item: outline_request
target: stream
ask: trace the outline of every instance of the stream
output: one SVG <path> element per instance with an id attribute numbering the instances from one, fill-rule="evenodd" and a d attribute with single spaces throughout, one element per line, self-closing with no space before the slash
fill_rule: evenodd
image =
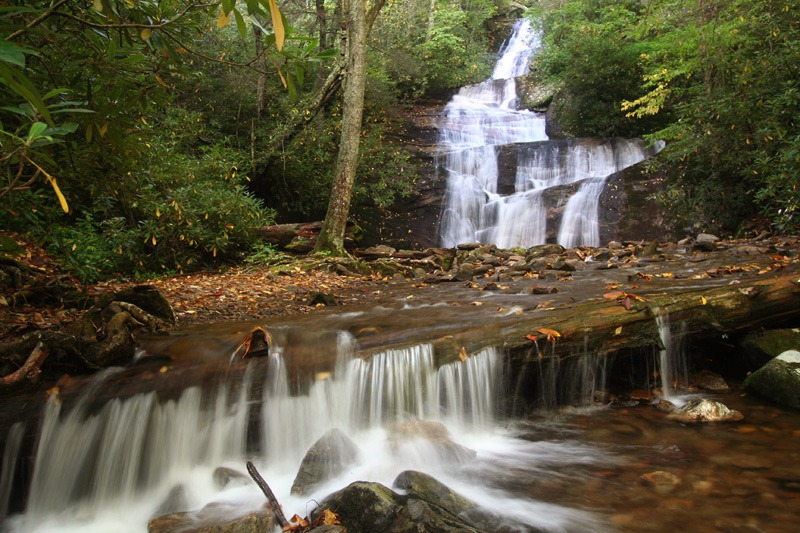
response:
<path id="1" fill-rule="evenodd" d="M 689 250 L 674 247 L 658 257 L 600 272 L 591 256 L 585 258 L 586 269 L 545 281 L 524 276 L 505 282 L 418 284 L 412 292 L 405 282 L 388 287 L 375 305 L 258 322 L 207 324 L 141 340 L 134 365 L 104 370 L 92 377 L 64 379 L 48 393 L 39 417 L 13 419 L 3 440 L 0 480 L 0 530 L 10 532 L 145 532 L 149 519 L 179 511 L 196 511 L 214 503 L 214 513 L 235 517 L 263 507 L 265 497 L 247 478 L 224 485 L 214 480 L 220 466 L 240 473 L 252 459 L 289 515 L 305 516 L 330 493 L 360 479 L 389 485 L 408 468 L 425 472 L 476 503 L 493 517 L 490 531 L 557 532 L 791 531 L 800 518 L 800 414 L 745 393 L 738 382 L 744 377 L 725 364 L 734 357 L 735 347 L 722 345 L 695 358 L 680 326 L 658 309 L 649 309 L 662 340 L 631 363 L 587 352 L 562 362 L 530 348 L 521 364 L 503 347 L 504 336 L 522 323 L 544 327 L 555 314 L 583 301 L 612 306 L 604 296 L 610 285 L 648 284 L 639 294 L 726 286 L 770 274 L 771 255 L 716 254 L 696 263 Z M 596 189 L 608 175 L 657 151 L 636 140 L 593 141 L 587 145 L 547 144 L 542 115 L 514 110 L 513 77 L 524 71 L 530 51 L 531 28 L 522 21 L 505 48 L 493 81 L 460 91 L 442 119 L 443 160 L 451 179 L 440 238 L 448 247 L 467 241 L 493 242 L 508 248 L 545 242 L 540 210 L 524 221 L 545 188 L 579 181 L 578 193 L 567 201 L 559 239 L 569 245 L 596 244 Z M 305 451 L 332 428 L 346 433 L 360 450 L 354 464 L 301 497 L 290 492 Z M 745 414 L 743 422 L 693 425 L 675 421 L 650 401 L 625 401 L 631 389 L 657 390 L 678 405 L 690 395 L 716 399 Z M 514 192 L 499 194 L 496 184 L 496 144 L 541 143 L 525 149 Z M 714 394 L 680 389 L 693 371 L 709 364 L 728 378 L 732 392 Z M 256 357 L 243 357 L 243 341 L 260 330 L 269 346 Z M 24 462 L 24 434 L 38 435 L 32 464 Z M 456 116 L 483 127 L 480 133 L 456 121 Z M 559 289 L 545 294 L 530 292 L 541 284 Z M 26 485 L 27 498 L 17 492 Z"/>

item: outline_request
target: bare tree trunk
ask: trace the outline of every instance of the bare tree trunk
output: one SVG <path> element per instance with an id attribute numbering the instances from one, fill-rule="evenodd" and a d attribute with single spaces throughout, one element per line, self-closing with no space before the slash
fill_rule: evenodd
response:
<path id="1" fill-rule="evenodd" d="M 255 49 L 258 61 L 260 67 L 257 78 L 257 115 L 259 119 L 262 117 L 266 103 L 266 69 L 264 68 L 265 59 L 262 57 L 264 53 L 263 38 L 262 32 L 258 26 L 253 25 L 255 44 Z"/>
<path id="2" fill-rule="evenodd" d="M 345 5 L 347 36 L 346 51 L 347 70 L 344 85 L 342 130 L 334 177 L 333 188 L 326 216 L 315 250 L 317 252 L 326 251 L 338 255 L 345 255 L 344 236 L 352 195 L 352 190 L 357 168 L 364 101 L 366 74 L 366 14 L 363 0 L 346 0 Z"/>
<path id="3" fill-rule="evenodd" d="M 431 40 L 434 28 L 435 19 L 435 15 L 436 0 L 430 0 L 428 20 L 427 26 L 427 30 L 425 40 L 426 43 Z"/>

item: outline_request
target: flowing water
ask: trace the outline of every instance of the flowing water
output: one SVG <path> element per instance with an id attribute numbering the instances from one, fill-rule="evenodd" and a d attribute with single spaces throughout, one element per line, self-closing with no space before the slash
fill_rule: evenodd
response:
<path id="1" fill-rule="evenodd" d="M 526 18 L 515 23 L 512 36 L 503 48 L 492 77 L 480 84 L 462 88 L 445 107 L 443 117 L 438 123 L 440 160 L 437 164 L 446 170 L 447 188 L 440 220 L 439 234 L 442 246 L 451 247 L 468 242 L 494 243 L 502 248 L 525 247 L 546 242 L 548 209 L 564 208 L 557 241 L 566 247 L 599 245 L 598 201 L 607 177 L 654 154 L 663 147 L 663 142 L 651 146 L 640 140 L 614 139 L 602 141 L 595 139 L 573 140 L 569 142 L 536 142 L 547 140 L 544 115 L 523 109 L 517 109 L 516 78 L 528 73 L 528 61 L 539 45 L 537 36 Z M 512 191 L 502 190 L 498 154 L 502 146 L 514 144 L 517 153 L 516 172 Z M 542 198 L 547 190 L 577 183 L 577 190 L 564 205 L 548 205 Z"/>

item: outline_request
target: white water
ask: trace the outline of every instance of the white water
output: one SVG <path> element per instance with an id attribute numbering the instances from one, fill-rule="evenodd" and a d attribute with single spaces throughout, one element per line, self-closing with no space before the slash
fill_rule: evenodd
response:
<path id="1" fill-rule="evenodd" d="M 530 143 L 547 140 L 544 115 L 516 108 L 516 77 L 527 74 L 529 57 L 539 48 L 538 38 L 526 19 L 515 23 L 512 37 L 503 49 L 492 77 L 480 84 L 462 88 L 445 107 L 443 117 L 439 124 L 439 149 L 444 155 L 442 165 L 446 169 L 448 182 L 439 229 L 441 244 L 449 248 L 465 242 L 493 243 L 502 248 L 523 247 L 544 243 L 547 237 L 547 210 L 559 205 L 545 205 L 543 194 L 550 188 L 582 182 L 566 204 L 557 240 L 566 247 L 599 245 L 598 202 L 608 176 L 640 161 L 660 150 L 663 142 L 651 148 L 642 140 L 575 140 L 567 142 L 544 142 L 529 147 L 517 146 L 516 176 L 513 194 L 498 193 L 498 146 L 516 143 Z"/>
<path id="2" fill-rule="evenodd" d="M 408 469 L 422 470 L 483 505 L 518 527 L 563 531 L 604 530 L 603 522 L 591 513 L 554 504 L 534 501 L 489 486 L 507 465 L 537 470 L 576 461 L 605 464 L 613 460 L 602 452 L 578 444 L 537 442 L 516 439 L 511 432 L 498 426 L 494 416 L 501 360 L 493 348 L 436 369 L 431 345 L 382 352 L 364 360 L 353 356 L 354 340 L 344 332 L 339 337 L 337 372 L 310 385 L 305 394 L 292 395 L 280 345 L 273 348 L 268 361 L 253 361 L 240 387 L 228 383 L 211 392 L 189 387 L 177 400 L 160 402 L 153 393 L 142 393 L 123 400 L 112 400 L 96 414 L 87 413 L 87 402 L 113 372 L 99 375 L 87 389 L 85 397 L 69 410 L 54 396 L 46 405 L 27 513 L 8 522 L 12 531 L 143 532 L 171 491 L 182 485 L 185 498 L 183 510 L 197 510 L 212 502 L 230 505 L 232 514 L 263 505 L 263 495 L 252 485 L 235 485 L 223 490 L 214 486 L 212 472 L 221 465 L 242 471 L 245 461 L 252 458 L 284 506 L 287 516 L 308 514 L 307 504 L 357 480 L 372 480 L 390 486 L 399 473 Z M 292 481 L 305 451 L 330 428 L 341 428 L 362 450 L 358 464 L 334 480 L 319 486 L 309 498 L 289 495 Z M 424 420 L 445 423 L 454 442 L 477 452 L 476 458 L 462 456 L 423 438 L 395 438 L 389 428 L 401 421 Z M 247 452 L 248 422 L 256 382 L 254 364 L 268 364 L 262 402 L 256 402 L 263 421 L 259 452 Z"/>
<path id="3" fill-rule="evenodd" d="M 688 361 L 685 349 L 679 341 L 673 338 L 670 323 L 669 314 L 657 314 L 656 321 L 663 347 L 659 354 L 659 365 L 662 397 L 680 408 L 691 396 L 685 393 L 681 394 L 680 390 L 685 390 L 689 382 L 688 373 Z"/>

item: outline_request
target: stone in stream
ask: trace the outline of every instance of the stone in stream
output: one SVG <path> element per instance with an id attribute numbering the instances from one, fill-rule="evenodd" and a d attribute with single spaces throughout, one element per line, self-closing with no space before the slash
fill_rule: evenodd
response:
<path id="1" fill-rule="evenodd" d="M 240 510 L 227 504 L 217 503 L 211 503 L 199 511 L 175 513 L 163 516 L 150 520 L 148 524 L 148 533 L 258 533 L 272 531 L 276 526 L 272 513 L 266 510 L 252 512 L 242 515 Z"/>
<path id="2" fill-rule="evenodd" d="M 719 375 L 709 370 L 702 370 L 691 377 L 694 384 L 698 388 L 709 391 L 721 393 L 724 392 L 730 392 L 730 388 L 724 379 Z"/>
<path id="3" fill-rule="evenodd" d="M 334 428 L 328 431 L 313 444 L 304 457 L 291 488 L 291 493 L 295 495 L 308 495 L 316 485 L 339 475 L 356 462 L 359 455 L 359 448 L 348 436 L 338 429 Z"/>
<path id="4" fill-rule="evenodd" d="M 251 478 L 245 474 L 236 470 L 226 467 L 219 467 L 214 470 L 212 477 L 215 485 L 218 489 L 223 489 L 233 484 L 242 485 L 251 483 Z"/>
<path id="5" fill-rule="evenodd" d="M 800 350 L 800 328 L 782 329 L 767 330 L 750 333 L 739 341 L 739 347 L 742 353 L 742 358 L 750 371 L 756 370 L 764 365 L 782 353 L 789 350 Z"/>
<path id="6" fill-rule="evenodd" d="M 398 476 L 393 485 L 406 494 L 398 493 L 378 483 L 356 482 L 330 495 L 324 499 L 312 518 L 327 509 L 337 514 L 342 526 L 352 533 L 427 533 L 431 532 L 446 533 L 478 533 L 486 530 L 475 524 L 494 518 L 491 514 L 481 512 L 477 505 L 456 493 L 430 476 L 419 472 L 405 471 Z M 498 530 L 495 523 L 489 522 L 493 530 Z"/>
<path id="7" fill-rule="evenodd" d="M 800 351 L 790 350 L 782 353 L 747 378 L 744 382 L 744 386 L 762 396 L 789 407 L 800 409 Z"/>
<path id="8" fill-rule="evenodd" d="M 730 409 L 722 403 L 706 399 L 702 399 L 694 398 L 668 416 L 668 417 L 684 422 L 696 423 L 699 422 L 722 422 L 737 421 L 743 419 L 743 415 L 738 411 Z"/>
<path id="9" fill-rule="evenodd" d="M 476 452 L 453 441 L 446 427 L 440 422 L 421 420 L 412 420 L 387 426 L 387 436 L 390 449 L 395 453 L 401 453 L 406 448 L 410 447 L 418 453 L 432 453 L 439 462 L 444 464 L 463 463 L 473 460 L 476 456 Z"/>

